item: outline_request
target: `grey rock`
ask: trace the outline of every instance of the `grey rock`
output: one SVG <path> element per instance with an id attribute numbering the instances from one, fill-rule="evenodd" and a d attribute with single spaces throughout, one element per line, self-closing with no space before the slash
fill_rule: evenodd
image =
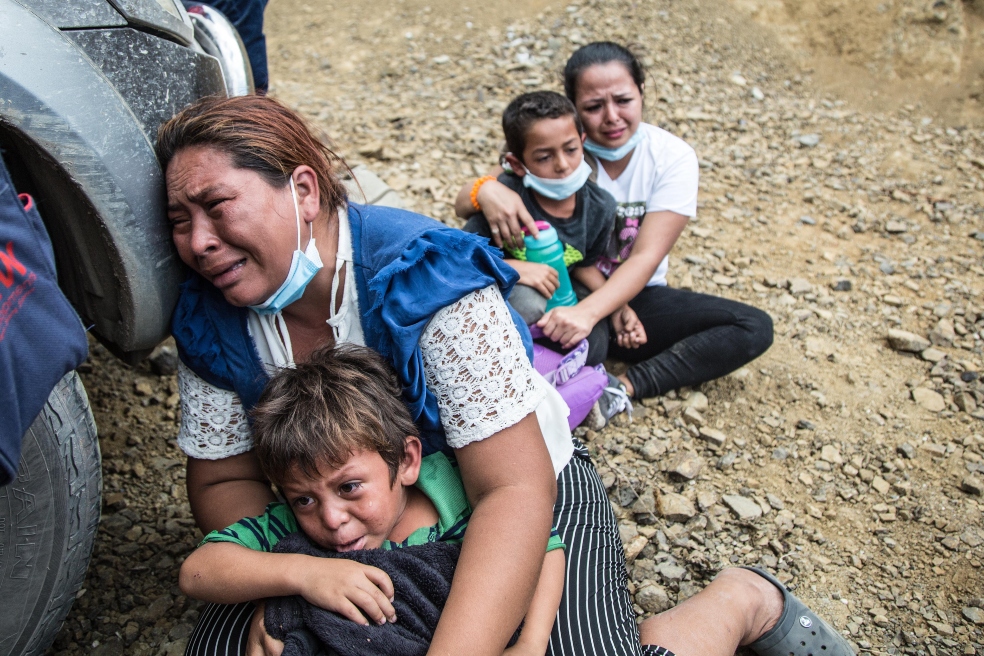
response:
<path id="1" fill-rule="evenodd" d="M 980 625 L 984 624 L 984 611 L 980 608 L 971 606 L 962 608 L 962 615 L 969 621 L 976 625 Z"/>
<path id="2" fill-rule="evenodd" d="M 813 292 L 813 285 L 808 281 L 802 278 L 791 278 L 789 281 L 789 293 L 795 296 L 800 296 Z"/>
<path id="3" fill-rule="evenodd" d="M 718 430 L 707 427 L 701 427 L 698 434 L 712 446 L 716 448 L 721 448 L 727 440 L 725 434 Z"/>
<path id="4" fill-rule="evenodd" d="M 746 521 L 756 519 L 762 516 L 762 508 L 753 500 L 743 496 L 737 495 L 724 495 L 722 498 L 724 502 L 735 514 L 741 520 Z"/>
<path id="5" fill-rule="evenodd" d="M 813 133 L 796 136 L 795 140 L 801 147 L 812 148 L 818 145 L 821 139 L 821 135 Z"/>
<path id="6" fill-rule="evenodd" d="M 952 346 L 956 338 L 954 326 L 952 321 L 944 318 L 939 321 L 929 336 L 930 340 L 934 345 L 941 346 Z"/>
<path id="7" fill-rule="evenodd" d="M 894 350 L 917 353 L 924 351 L 931 346 L 931 341 L 913 333 L 896 329 L 890 329 L 888 332 L 888 340 L 889 344 Z"/>
<path id="8" fill-rule="evenodd" d="M 972 474 L 972 475 L 967 476 L 962 480 L 960 488 L 967 493 L 976 496 L 982 496 L 984 493 L 984 481 L 980 478 Z"/>
<path id="9" fill-rule="evenodd" d="M 954 395 L 954 403 L 960 411 L 968 413 L 974 413 L 977 409 L 978 406 L 974 397 L 970 392 L 959 392 Z"/>
<path id="10" fill-rule="evenodd" d="M 688 397 L 683 402 L 684 407 L 691 408 L 699 412 L 703 412 L 707 410 L 709 406 L 709 403 L 706 395 L 699 391 L 692 391 Z"/>
<path id="11" fill-rule="evenodd" d="M 635 601 L 646 613 L 657 614 L 665 611 L 673 606 L 665 589 L 663 586 L 651 583 L 643 586 L 635 592 Z"/>
<path id="12" fill-rule="evenodd" d="M 910 443 L 904 442 L 897 446 L 897 451 L 907 459 L 914 459 L 916 455 L 916 450 Z"/>
<path id="13" fill-rule="evenodd" d="M 665 562 L 657 566 L 656 570 L 662 577 L 664 579 L 669 582 L 675 582 L 683 580 L 687 573 L 685 568 L 674 563 L 669 562 Z"/>
<path id="14" fill-rule="evenodd" d="M 946 404 L 942 396 L 937 392 L 924 387 L 912 388 L 911 395 L 914 401 L 920 406 L 929 411 L 938 413 L 945 409 Z"/>
<path id="15" fill-rule="evenodd" d="M 687 451 L 681 451 L 674 456 L 667 462 L 666 471 L 681 477 L 687 480 L 691 480 L 697 477 L 701 470 L 704 464 L 703 459 L 697 454 Z"/>
<path id="16" fill-rule="evenodd" d="M 159 376 L 170 376 L 176 374 L 178 366 L 178 354 L 175 346 L 166 343 L 157 347 L 153 353 L 149 356 L 148 361 L 153 372 Z"/>
<path id="17" fill-rule="evenodd" d="M 680 494 L 672 493 L 661 493 L 659 496 L 659 511 L 660 515 L 669 521 L 682 523 L 687 521 L 696 515 L 696 510 L 690 500 Z"/>

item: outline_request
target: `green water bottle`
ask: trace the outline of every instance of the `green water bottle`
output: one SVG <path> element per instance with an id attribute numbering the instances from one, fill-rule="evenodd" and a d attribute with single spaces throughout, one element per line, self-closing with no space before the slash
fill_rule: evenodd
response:
<path id="1" fill-rule="evenodd" d="M 572 287 L 567 267 L 564 258 L 565 247 L 560 241 L 555 230 L 549 223 L 537 220 L 536 225 L 539 231 L 539 237 L 535 238 L 528 234 L 524 237 L 527 261 L 546 264 L 558 271 L 559 285 L 546 305 L 547 310 L 560 306 L 574 306 L 577 302 L 577 298 Z M 528 231 L 524 226 L 524 233 Z"/>

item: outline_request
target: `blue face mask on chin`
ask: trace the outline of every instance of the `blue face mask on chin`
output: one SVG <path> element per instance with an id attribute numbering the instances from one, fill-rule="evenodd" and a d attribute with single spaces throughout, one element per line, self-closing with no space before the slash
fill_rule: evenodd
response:
<path id="1" fill-rule="evenodd" d="M 591 166 L 583 159 L 577 169 L 567 177 L 559 179 L 540 178 L 527 171 L 523 178 L 523 183 L 525 187 L 529 188 L 547 198 L 554 200 L 563 200 L 569 198 L 582 188 L 592 172 Z"/>
<path id="2" fill-rule="evenodd" d="M 627 155 L 639 144 L 643 137 L 642 131 L 637 127 L 635 132 L 626 143 L 619 147 L 615 148 L 608 148 L 600 145 L 588 138 L 584 143 L 584 149 L 596 157 L 606 161 L 618 161 L 622 159 Z"/>
<path id="3" fill-rule="evenodd" d="M 282 285 L 265 301 L 259 305 L 249 306 L 252 310 L 262 315 L 276 314 L 301 297 L 306 287 L 317 273 L 324 266 L 313 237 L 313 224 L 310 228 L 310 236 L 308 245 L 304 251 L 300 251 L 300 224 L 299 209 L 294 182 L 291 176 L 290 185 L 294 205 L 298 238 L 297 248 L 293 253 L 290 269 Z"/>

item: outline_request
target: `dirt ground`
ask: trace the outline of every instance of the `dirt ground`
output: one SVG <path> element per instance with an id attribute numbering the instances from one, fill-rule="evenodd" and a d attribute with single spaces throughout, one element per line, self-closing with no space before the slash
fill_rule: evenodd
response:
<path id="1" fill-rule="evenodd" d="M 592 451 L 620 518 L 639 617 L 662 610 L 699 590 L 723 565 L 766 565 L 867 654 L 984 654 L 984 531 L 981 481 L 984 476 L 984 341 L 984 134 L 980 129 L 980 1 L 850 3 L 831 0 L 685 0 L 557 2 L 507 0 L 491 6 L 429 2 L 276 0 L 266 11 L 272 92 L 323 129 L 351 165 L 364 163 L 403 196 L 408 207 L 458 226 L 450 205 L 459 185 L 493 165 L 501 139 L 498 119 L 510 97 L 533 88 L 560 89 L 560 69 L 577 45 L 604 38 L 633 45 L 648 67 L 647 118 L 692 143 L 701 161 L 700 209 L 672 253 L 669 284 L 741 300 L 769 311 L 775 323 L 775 345 L 760 359 L 719 381 L 638 404 L 631 424 L 622 417 L 602 432 L 579 431 Z M 106 507 L 89 577 L 52 654 L 180 654 L 201 607 L 176 589 L 177 567 L 199 538 L 187 507 L 182 457 L 174 441 L 180 419 L 176 383 L 166 355 L 131 371 L 96 346 L 82 372 L 100 431 L 104 459 Z M 913 333 L 888 340 L 890 329 Z"/>

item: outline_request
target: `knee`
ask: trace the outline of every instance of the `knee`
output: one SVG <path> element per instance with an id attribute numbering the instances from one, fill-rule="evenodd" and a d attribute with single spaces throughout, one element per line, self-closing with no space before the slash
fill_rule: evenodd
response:
<path id="1" fill-rule="evenodd" d="M 750 306 L 747 313 L 742 322 L 745 326 L 748 337 L 747 345 L 749 360 L 756 358 L 769 349 L 773 343 L 774 333 L 773 320 L 767 312 Z"/>
<path id="2" fill-rule="evenodd" d="M 528 325 L 532 324 L 539 320 L 545 312 L 548 300 L 534 289 L 525 285 L 517 284 L 510 295 L 508 301 Z"/>

